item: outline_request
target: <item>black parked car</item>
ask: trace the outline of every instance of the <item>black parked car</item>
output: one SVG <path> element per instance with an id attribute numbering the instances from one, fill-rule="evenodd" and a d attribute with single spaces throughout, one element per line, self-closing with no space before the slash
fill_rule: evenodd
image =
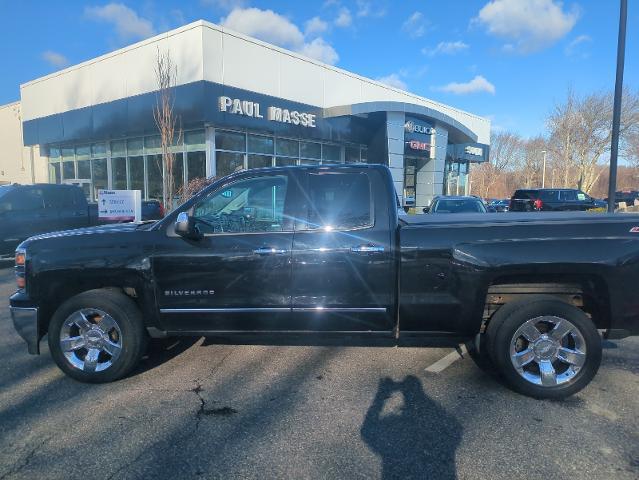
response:
<path id="1" fill-rule="evenodd" d="M 501 200 L 493 200 L 487 204 L 489 205 L 487 206 L 494 208 L 496 212 L 508 212 L 509 210 L 510 199 L 503 199 Z"/>
<path id="2" fill-rule="evenodd" d="M 424 213 L 429 213 L 433 214 L 438 213 L 487 213 L 488 210 L 480 198 L 472 196 L 439 196 L 434 198 L 430 207 L 426 207 L 423 209 Z"/>
<path id="3" fill-rule="evenodd" d="M 526 211 L 584 211 L 599 208 L 605 208 L 606 205 L 604 201 L 595 199 L 580 190 L 576 189 L 561 188 L 561 189 L 552 188 L 550 189 L 520 189 L 515 191 L 510 201 L 509 211 L 519 212 Z"/>
<path id="4" fill-rule="evenodd" d="M 13 184 L 0 187 L 0 223 L 2 227 L 0 231 L 0 257 L 13 257 L 14 251 L 18 244 L 29 237 L 42 233 L 80 228 L 109 222 L 98 218 L 97 204 L 88 205 L 82 189 L 74 185 L 54 184 L 45 184 L 25 185 Z M 158 220 L 164 217 L 164 210 L 160 202 L 156 200 L 142 202 L 142 220 Z"/>

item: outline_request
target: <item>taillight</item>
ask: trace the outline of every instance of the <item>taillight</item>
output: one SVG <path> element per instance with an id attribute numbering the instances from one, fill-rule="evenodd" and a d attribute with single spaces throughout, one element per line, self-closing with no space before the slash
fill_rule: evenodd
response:
<path id="1" fill-rule="evenodd" d="M 541 210 L 543 206 L 543 203 L 541 199 L 536 199 L 534 202 L 534 206 L 536 210 Z"/>
<path id="2" fill-rule="evenodd" d="M 164 217 L 165 215 L 165 211 L 164 207 L 162 203 L 159 203 L 159 213 L 161 217 Z"/>

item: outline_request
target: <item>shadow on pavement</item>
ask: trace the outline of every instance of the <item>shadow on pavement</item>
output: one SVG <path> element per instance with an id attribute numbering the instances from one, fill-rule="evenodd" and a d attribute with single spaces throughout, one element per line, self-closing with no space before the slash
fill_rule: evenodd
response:
<path id="1" fill-rule="evenodd" d="M 186 337 L 174 337 L 159 339 L 153 339 L 149 342 L 149 346 L 146 354 L 138 365 L 128 377 L 133 377 L 158 367 L 169 361 L 192 347 L 201 337 Z"/>
<path id="2" fill-rule="evenodd" d="M 421 382 L 417 377 L 410 375 L 400 382 L 396 382 L 389 378 L 381 379 L 374 399 L 366 415 L 360 433 L 366 444 L 382 459 L 382 479 L 428 478 L 449 479 L 456 479 L 455 453 L 462 436 L 462 427 L 455 417 L 450 414 L 425 394 Z"/>

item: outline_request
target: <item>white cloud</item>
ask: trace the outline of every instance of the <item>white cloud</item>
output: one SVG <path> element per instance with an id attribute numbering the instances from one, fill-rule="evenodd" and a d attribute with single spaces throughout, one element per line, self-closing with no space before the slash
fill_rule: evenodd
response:
<path id="1" fill-rule="evenodd" d="M 442 42 L 438 43 L 436 47 L 432 48 L 423 48 L 422 53 L 426 55 L 433 56 L 440 54 L 446 54 L 450 55 L 458 53 L 465 50 L 470 46 L 462 41 L 456 41 L 454 42 Z"/>
<path id="2" fill-rule="evenodd" d="M 436 88 L 436 90 L 455 94 L 459 95 L 484 92 L 495 94 L 495 86 L 482 76 L 478 75 L 468 82 L 464 83 L 452 82 L 444 86 Z"/>
<path id="3" fill-rule="evenodd" d="M 259 39 L 294 51 L 326 63 L 333 64 L 340 58 L 334 48 L 322 38 L 318 37 L 310 41 L 295 24 L 285 17 L 271 10 L 264 10 L 252 7 L 253 8 L 237 8 L 230 12 L 226 17 L 221 19 L 220 24 L 229 28 Z M 307 22 L 307 30 L 309 24 L 313 19 Z"/>
<path id="4" fill-rule="evenodd" d="M 60 68 L 67 66 L 69 63 L 68 59 L 62 54 L 49 50 L 42 52 L 42 58 L 48 63 L 52 66 Z"/>
<path id="5" fill-rule="evenodd" d="M 339 11 L 338 15 L 334 21 L 334 24 L 339 27 L 349 27 L 352 23 L 352 16 L 348 8 L 342 7 Z"/>
<path id="6" fill-rule="evenodd" d="M 306 43 L 297 51 L 304 55 L 328 64 L 334 64 L 338 61 L 339 57 L 337 53 L 333 47 L 320 37 L 319 37 L 308 43 Z"/>
<path id="7" fill-rule="evenodd" d="M 356 13 L 357 17 L 381 17 L 385 16 L 386 12 L 385 8 L 380 8 L 376 10 L 373 8 L 371 2 L 367 0 L 356 0 L 357 7 L 357 11 Z"/>
<path id="8" fill-rule="evenodd" d="M 490 0 L 479 12 L 479 16 L 472 21 L 483 25 L 490 34 L 506 39 L 509 43 L 504 46 L 504 50 L 522 53 L 531 53 L 542 49 L 551 45 L 564 36 L 574 27 L 579 16 L 579 10 L 575 6 L 569 11 L 564 11 L 562 3 L 554 0 Z"/>
<path id="9" fill-rule="evenodd" d="M 401 79 L 399 74 L 395 73 L 392 73 L 386 76 L 375 79 L 379 82 L 389 86 L 403 90 L 407 90 L 407 84 Z"/>
<path id="10" fill-rule="evenodd" d="M 270 43 L 289 48 L 294 48 L 302 44 L 304 40 L 304 36 L 297 26 L 285 17 L 270 10 L 263 10 L 254 7 L 250 8 L 237 8 L 230 12 L 229 15 L 220 21 L 223 26 Z"/>
<path id="11" fill-rule="evenodd" d="M 408 19 L 404 22 L 401 29 L 415 39 L 424 35 L 426 31 L 426 22 L 422 13 L 417 11 L 410 15 Z"/>
<path id="12" fill-rule="evenodd" d="M 150 20 L 141 17 L 133 10 L 121 3 L 109 3 L 100 7 L 85 7 L 85 14 L 88 18 L 113 24 L 117 33 L 121 40 L 139 40 L 155 35 L 155 30 Z"/>
<path id="13" fill-rule="evenodd" d="M 305 36 L 311 36 L 323 33 L 328 29 L 328 23 L 323 20 L 317 15 L 309 20 L 305 23 Z"/>
<path id="14" fill-rule="evenodd" d="M 565 47 L 564 51 L 567 56 L 572 56 L 578 54 L 583 58 L 588 58 L 588 53 L 583 51 L 583 47 L 588 44 L 592 43 L 592 38 L 587 35 L 579 35 L 574 39 Z"/>

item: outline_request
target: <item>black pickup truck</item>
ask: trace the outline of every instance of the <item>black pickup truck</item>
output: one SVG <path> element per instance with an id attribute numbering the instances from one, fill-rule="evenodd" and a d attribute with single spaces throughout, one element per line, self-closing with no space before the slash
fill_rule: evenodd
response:
<path id="1" fill-rule="evenodd" d="M 601 330 L 609 339 L 639 334 L 639 298 L 634 290 L 639 283 L 639 216 L 571 213 L 490 215 L 470 214 L 398 216 L 397 199 L 389 169 L 378 164 L 273 168 L 242 171 L 218 180 L 162 220 L 154 223 L 110 225 L 31 237 L 16 249 L 17 292 L 10 299 L 14 326 L 26 342 L 30 353 L 39 353 L 39 340 L 47 333 L 52 358 L 65 373 L 84 382 L 107 382 L 126 376 L 140 360 L 149 337 L 201 334 L 227 342 L 320 343 L 331 339 L 346 344 L 395 345 L 428 345 L 470 341 L 492 362 L 512 389 L 539 398 L 561 398 L 582 389 L 594 377 L 601 360 Z"/>

